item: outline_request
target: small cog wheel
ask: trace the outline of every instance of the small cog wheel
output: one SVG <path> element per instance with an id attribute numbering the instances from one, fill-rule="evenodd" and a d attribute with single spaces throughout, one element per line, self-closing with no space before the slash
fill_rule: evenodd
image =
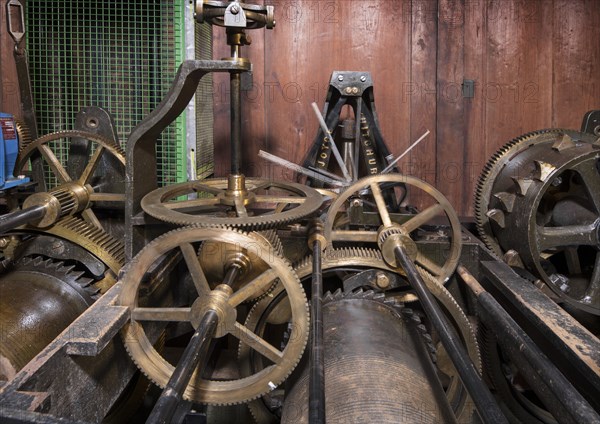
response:
<path id="1" fill-rule="evenodd" d="M 271 181 L 253 178 L 246 179 L 243 175 L 231 175 L 225 179 L 213 179 L 180 183 L 160 188 L 149 193 L 142 199 L 141 206 L 148 215 L 166 222 L 181 225 L 195 225 L 206 227 L 228 226 L 250 230 L 258 230 L 275 228 L 311 215 L 321 206 L 323 199 L 320 193 L 310 187 L 295 183 Z M 190 200 L 190 195 L 197 196 Z"/>
<path id="2" fill-rule="evenodd" d="M 203 376 L 193 376 L 183 395 L 185 399 L 200 403 L 214 405 L 229 405 L 247 402 L 273 390 L 287 378 L 299 361 L 307 342 L 309 318 L 307 300 L 300 282 L 286 260 L 274 253 L 273 248 L 263 237 L 230 229 L 218 228 L 204 228 L 196 226 L 181 228 L 167 233 L 149 243 L 124 269 L 121 280 L 122 288 L 118 303 L 129 308 L 131 317 L 122 331 L 125 347 L 140 370 L 159 386 L 164 387 L 175 369 L 152 345 L 146 333 L 144 322 L 186 322 L 197 326 L 208 307 L 216 310 L 219 316 L 219 323 L 216 338 L 229 334 L 246 344 L 268 360 L 270 364 L 259 372 L 240 379 L 224 381 L 212 380 Z M 243 248 L 256 251 L 268 258 L 269 268 L 256 277 L 234 291 L 224 283 L 211 290 L 198 257 L 198 244 L 206 241 L 239 245 Z M 276 279 L 290 300 L 291 313 L 294 335 L 283 348 L 276 347 L 257 335 L 237 320 L 237 307 L 247 300 L 255 297 L 273 285 Z M 144 278 L 161 260 L 179 251 L 199 295 L 190 306 L 164 307 L 158 305 L 147 305 L 140 295 Z"/>

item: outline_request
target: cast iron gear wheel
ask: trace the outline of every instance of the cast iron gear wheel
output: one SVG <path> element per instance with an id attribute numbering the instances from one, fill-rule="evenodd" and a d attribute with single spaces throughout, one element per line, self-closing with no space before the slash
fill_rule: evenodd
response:
<path id="1" fill-rule="evenodd" d="M 400 231 L 405 239 L 412 242 L 411 250 L 415 249 L 415 261 L 432 274 L 442 283 L 447 282 L 457 266 L 462 246 L 461 226 L 457 214 L 445 196 L 431 185 L 417 178 L 400 174 L 386 174 L 367 177 L 360 180 L 345 190 L 332 204 L 329 210 L 325 224 L 324 235 L 330 247 L 339 242 L 367 242 L 378 243 L 381 228 L 387 235 L 391 231 Z M 401 223 L 392 223 L 380 186 L 389 184 L 402 184 L 417 188 L 426 193 L 433 201 L 432 205 Z M 343 211 L 349 198 L 369 189 L 374 197 L 383 226 L 376 230 L 350 230 L 337 227 L 338 214 Z M 437 263 L 421 252 L 418 245 L 414 244 L 409 235 L 438 216 L 444 216 L 451 227 L 451 238 L 448 251 L 442 259 L 442 264 Z M 383 255 L 387 259 L 385 249 Z"/>
<path id="2" fill-rule="evenodd" d="M 421 267 L 417 267 L 428 288 L 436 298 L 457 330 L 477 370 L 481 373 L 482 363 L 479 347 L 475 332 L 469 320 L 450 292 L 435 278 Z M 289 318 L 289 303 L 278 286 L 274 291 L 254 305 L 248 315 L 244 325 L 262 337 L 266 324 L 284 324 Z M 371 249 L 355 248 L 326 250 L 322 257 L 322 270 L 326 271 L 338 268 L 373 268 L 388 271 L 393 271 L 384 261 L 379 251 Z M 446 391 L 450 402 L 457 416 L 464 417 L 470 416 L 473 410 L 472 405 L 467 401 L 466 392 L 463 388 L 457 372 L 452 365 L 447 363 L 443 347 L 438 350 L 443 363 L 438 363 L 450 380 Z M 248 404 L 251 413 L 258 424 L 269 423 L 276 418 L 265 404 L 262 399 L 258 399 Z M 249 349 L 244 345 L 240 344 L 238 354 L 242 375 L 249 373 L 253 365 L 249 361 Z M 312 274 L 312 257 L 308 256 L 293 267 L 301 280 Z M 385 298 L 395 304 L 403 303 L 416 300 L 415 296 L 411 294 L 389 294 Z"/>
<path id="3" fill-rule="evenodd" d="M 51 191 L 58 193 L 62 187 L 68 193 L 77 193 L 77 195 L 69 195 L 68 198 L 76 198 L 86 206 L 81 212 L 84 219 L 99 228 L 103 228 L 90 206 L 94 201 L 124 203 L 124 193 L 109 193 L 96 191 L 92 186 L 99 186 L 100 176 L 95 175 L 96 168 L 100 163 L 104 153 L 108 153 L 115 158 L 118 163 L 125 167 L 125 153 L 112 139 L 96 134 L 78 130 L 67 130 L 47 134 L 23 145 L 18 155 L 15 165 L 15 175 L 19 174 L 27 165 L 32 156 L 38 151 L 58 182 L 58 186 Z M 62 139 L 69 139 L 71 138 L 81 138 L 91 141 L 95 147 L 94 151 L 80 175 L 71 175 L 64 165 L 50 148 L 49 143 Z M 32 202 L 35 195 L 30 196 Z"/>
<path id="4" fill-rule="evenodd" d="M 219 381 L 193 376 L 183 395 L 185 399 L 200 403 L 214 405 L 229 405 L 247 402 L 273 390 L 286 379 L 298 363 L 308 341 L 309 321 L 308 304 L 303 288 L 288 262 L 283 258 L 273 253 L 273 248 L 260 237 L 232 229 L 191 226 L 171 231 L 150 242 L 124 269 L 121 277 L 122 289 L 117 303 L 130 309 L 130 319 L 122 331 L 125 347 L 140 370 L 159 386 L 164 388 L 175 368 L 154 349 L 147 336 L 142 321 L 187 322 L 197 326 L 205 312 L 210 308 L 216 309 L 219 315 L 219 323 L 215 338 L 229 334 L 248 344 L 272 363 L 268 367 L 248 377 L 225 381 Z M 236 244 L 270 255 L 268 263 L 270 268 L 234 292 L 227 286 L 222 284 L 211 290 L 198 259 L 196 243 L 206 241 Z M 278 286 L 285 290 L 290 300 L 294 335 L 282 350 L 273 346 L 237 321 L 237 307 L 244 301 L 257 295 L 272 285 L 275 279 L 279 279 Z M 144 277 L 164 257 L 174 250 L 179 251 L 189 271 L 199 296 L 190 307 L 153 307 L 149 305 L 141 306 L 139 302 L 139 290 Z"/>
<path id="5" fill-rule="evenodd" d="M 233 175 L 226 178 L 221 178 L 187 182 L 171 185 L 157 189 L 147 194 L 141 201 L 141 206 L 148 215 L 165 222 L 181 225 L 196 225 L 204 227 L 222 227 L 227 226 L 251 230 L 260 230 L 274 228 L 305 218 L 317 211 L 323 200 L 321 194 L 314 189 L 297 183 L 271 181 L 254 178 L 246 178 L 242 175 Z M 177 200 L 192 194 L 198 195 L 195 199 Z"/>
<path id="6" fill-rule="evenodd" d="M 498 166 L 494 178 L 485 184 L 487 198 L 479 205 L 482 211 L 485 206 L 486 228 L 480 231 L 489 231 L 487 239 L 493 238 L 500 253 L 511 249 L 517 252 L 525 267 L 544 282 L 562 301 L 589 313 L 600 314 L 600 143 L 595 136 L 586 133 L 553 131 L 534 136 L 535 142 L 528 142 L 515 149 Z"/>
<path id="7" fill-rule="evenodd" d="M 574 137 L 578 136 L 582 133 L 573 130 L 561 129 L 544 129 L 536 131 L 530 132 L 515 138 L 504 145 L 495 152 L 484 166 L 478 179 L 474 197 L 474 208 L 476 225 L 480 238 L 489 249 L 501 258 L 504 253 L 494 236 L 488 216 L 486 216 L 490 201 L 493 195 L 492 188 L 495 180 L 504 167 L 507 160 L 510 160 L 516 153 L 533 145 L 556 140 L 557 136 L 564 134 Z M 593 142 L 597 139 L 591 135 L 584 136 L 585 142 Z"/>

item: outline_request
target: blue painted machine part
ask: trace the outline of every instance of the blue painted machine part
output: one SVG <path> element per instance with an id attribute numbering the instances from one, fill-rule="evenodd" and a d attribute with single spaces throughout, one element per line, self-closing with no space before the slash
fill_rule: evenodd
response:
<path id="1" fill-rule="evenodd" d="M 15 120 L 13 116 L 9 114 L 0 112 L 0 190 L 11 188 L 31 181 L 28 177 L 20 178 L 16 177 L 12 174 L 19 150 L 19 143 Z"/>

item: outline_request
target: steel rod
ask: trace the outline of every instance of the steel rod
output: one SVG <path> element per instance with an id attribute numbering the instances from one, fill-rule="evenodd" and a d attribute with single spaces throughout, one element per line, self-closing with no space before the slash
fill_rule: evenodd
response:
<path id="1" fill-rule="evenodd" d="M 309 389 L 309 424 L 325 424 L 326 420 L 325 415 L 325 377 L 324 354 L 323 331 L 322 295 L 323 289 L 321 252 L 321 242 L 317 238 L 313 243 L 313 267 L 311 287 L 311 347 L 309 359 L 310 370 Z"/>
<path id="2" fill-rule="evenodd" d="M 459 265 L 457 270 L 462 279 L 477 297 L 480 314 L 488 329 L 495 334 L 499 342 L 518 368 L 522 370 L 522 375 L 539 398 L 559 422 L 564 423 L 600 422 L 600 416 L 514 320 L 494 298 L 491 294 L 486 291 L 477 280 L 463 265 Z"/>
<path id="3" fill-rule="evenodd" d="M 231 173 L 236 175 L 241 173 L 242 150 L 241 139 L 241 124 L 242 120 L 241 115 L 241 74 L 237 72 L 230 72 L 230 115 L 231 159 Z"/>
<path id="4" fill-rule="evenodd" d="M 170 423 L 177 408 L 182 399 L 183 394 L 195 370 L 198 368 L 198 373 L 201 374 L 206 366 L 210 348 L 211 341 L 216 331 L 218 323 L 218 317 L 217 312 L 211 309 L 206 312 L 192 337 L 172 375 L 146 422 L 148 424 Z"/>
<path id="5" fill-rule="evenodd" d="M 9 213 L 0 217 L 0 234 L 20 226 L 43 218 L 46 212 L 46 207 L 42 205 L 37 205 L 22 210 Z"/>
<path id="6" fill-rule="evenodd" d="M 410 285 L 414 289 L 427 316 L 438 333 L 442 344 L 459 374 L 462 382 L 474 403 L 483 424 L 508 424 L 507 420 L 501 411 L 490 391 L 483 381 L 469 357 L 465 348 L 451 327 L 432 294 L 430 293 L 416 267 L 402 246 L 396 246 L 394 250 L 396 259 L 407 274 Z"/>

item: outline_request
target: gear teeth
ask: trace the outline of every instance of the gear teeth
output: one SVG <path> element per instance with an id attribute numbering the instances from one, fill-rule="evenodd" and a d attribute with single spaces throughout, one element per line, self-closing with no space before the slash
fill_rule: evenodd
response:
<path id="1" fill-rule="evenodd" d="M 20 270 L 28 270 L 40 272 L 51 275 L 63 281 L 70 286 L 75 288 L 79 287 L 89 298 L 90 303 L 96 300 L 99 293 L 99 289 L 93 287 L 94 280 L 83 276 L 85 272 L 78 270 L 74 270 L 75 266 L 69 265 L 65 266 L 64 262 L 55 260 L 42 256 L 35 256 L 31 257 L 23 257 L 16 262 L 12 270 L 17 272 Z"/>
<path id="2" fill-rule="evenodd" d="M 529 178 L 519 177 L 514 177 L 512 178 L 513 180 L 515 185 L 516 191 L 519 196 L 525 196 L 527 192 L 534 182 L 535 181 Z"/>
<path id="3" fill-rule="evenodd" d="M 500 201 L 501 207 L 503 211 L 510 213 L 513 211 L 514 206 L 516 198 L 516 195 L 508 192 L 498 192 L 500 193 L 495 193 L 493 196 Z"/>
<path id="4" fill-rule="evenodd" d="M 563 134 L 563 136 L 555 142 L 552 146 L 553 149 L 559 152 L 572 148 L 576 146 L 576 144 L 571 137 L 567 134 Z"/>
<path id="5" fill-rule="evenodd" d="M 98 134 L 77 130 L 66 130 L 50 133 L 42 136 L 28 143 L 22 144 L 16 162 L 15 170 L 21 171 L 26 164 L 30 156 L 37 147 L 48 143 L 54 141 L 65 138 L 82 138 L 100 144 L 113 154 L 125 166 L 125 153 L 122 148 L 111 139 Z"/>
<path id="6" fill-rule="evenodd" d="M 497 209 L 490 209 L 486 214 L 487 217 L 500 228 L 505 228 L 505 216 L 503 212 L 501 210 Z"/>
<path id="7" fill-rule="evenodd" d="M 199 224 L 194 224 L 181 228 L 175 229 L 161 235 L 153 240 L 145 246 L 138 256 L 148 249 L 154 249 L 166 239 L 176 236 L 183 231 L 188 231 L 194 229 L 202 229 L 206 231 L 207 227 Z M 283 375 L 276 381 L 270 381 L 273 385 L 278 386 L 286 380 L 299 363 L 308 342 L 308 332 L 305 333 L 299 355 L 288 362 L 290 364 L 287 374 Z M 150 380 L 164 390 L 164 386 L 155 380 L 144 368 L 138 358 L 131 350 L 130 344 L 132 341 L 122 332 L 124 344 L 126 350 L 138 369 Z M 236 405 L 249 402 L 259 398 L 268 392 L 271 388 L 266 388 L 264 392 L 256 395 L 250 396 L 244 399 L 233 401 L 229 401 L 225 400 L 217 402 L 211 402 L 210 405 L 223 406 Z M 310 315 L 308 302 L 300 281 L 296 277 L 296 282 L 303 297 L 306 314 L 309 320 Z M 249 233 L 236 228 L 226 227 L 219 227 L 220 229 L 249 237 Z M 137 263 L 135 258 L 123 267 L 123 275 L 127 274 Z M 277 256 L 293 275 L 295 275 L 288 261 L 281 257 Z M 191 400 L 186 394 L 183 395 L 184 399 Z M 309 327 L 309 322 L 306 322 L 307 328 Z M 124 306 L 131 307 L 131 305 L 121 305 Z"/>
<path id="8" fill-rule="evenodd" d="M 527 144 L 535 144 L 538 138 L 549 133 L 565 134 L 568 130 L 562 129 L 544 129 L 525 134 L 515 138 L 507 143 L 495 152 L 484 166 L 477 181 L 473 203 L 477 230 L 481 239 L 487 247 L 499 257 L 502 257 L 502 250 L 497 242 L 489 225 L 485 214 L 488 210 L 493 182 L 497 175 L 499 165 L 504 158 L 515 150 Z"/>
<path id="9" fill-rule="evenodd" d="M 544 183 L 550 175 L 556 170 L 556 167 L 549 163 L 537 160 L 534 161 L 536 168 L 535 179 Z"/>

